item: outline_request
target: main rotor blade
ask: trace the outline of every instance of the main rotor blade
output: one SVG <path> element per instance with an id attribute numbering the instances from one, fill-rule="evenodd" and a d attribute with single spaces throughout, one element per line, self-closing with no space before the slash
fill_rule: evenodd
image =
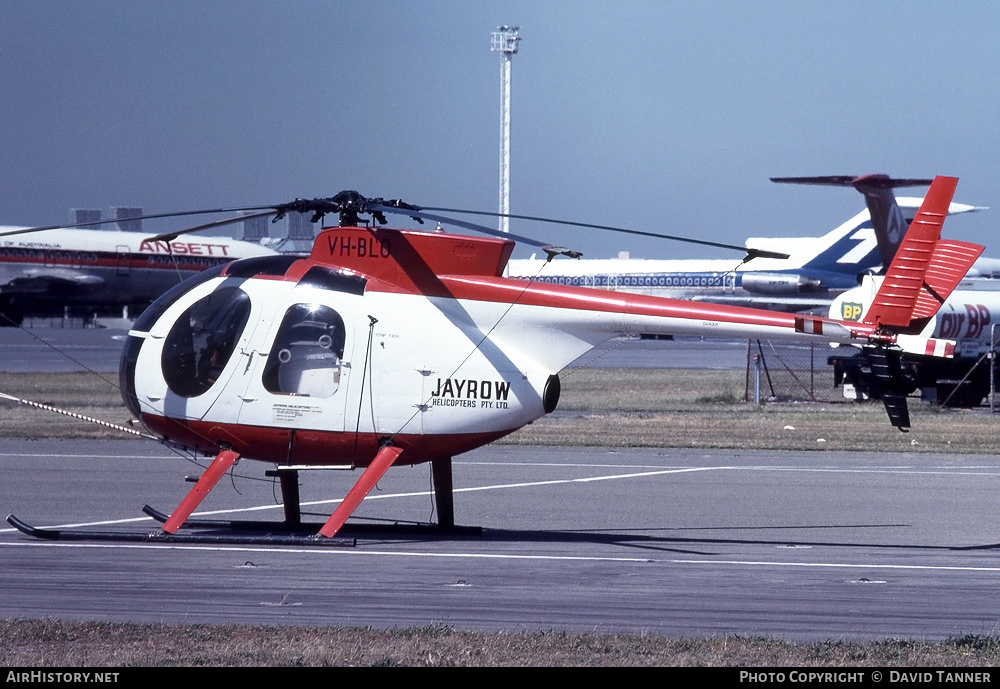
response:
<path id="1" fill-rule="evenodd" d="M 94 227 L 126 220 L 132 221 L 137 220 L 157 219 L 192 216 L 208 214 L 230 213 L 271 209 L 267 214 L 274 213 L 274 206 L 255 206 L 251 207 L 223 208 L 142 215 L 134 218 L 108 219 L 78 223 L 69 223 L 47 226 L 33 227 L 10 231 L 0 233 L 0 237 L 24 234 L 59 229 Z M 241 216 L 231 222 L 236 222 L 250 216 Z M 191 230 L 183 230 L 178 233 L 183 233 Z"/>
<path id="2" fill-rule="evenodd" d="M 314 222 L 327 213 L 340 212 L 342 224 L 346 213 L 370 213 L 379 222 L 384 222 L 383 213 L 407 215 L 416 219 L 427 219 L 542 248 L 551 258 L 557 254 L 578 258 L 582 253 L 561 247 L 554 247 L 529 237 L 501 231 L 488 227 L 426 212 L 435 211 L 493 217 L 501 217 L 615 232 L 619 233 L 663 239 L 744 252 L 743 263 L 757 257 L 765 258 L 788 259 L 787 254 L 723 243 L 612 226 L 577 222 L 544 217 L 437 207 L 421 208 L 400 202 L 386 202 L 381 199 L 367 199 L 355 192 L 342 192 L 334 197 L 319 199 L 297 199 L 293 202 L 270 205 L 219 208 L 145 215 L 128 220 L 160 219 L 211 214 L 257 211 L 250 214 L 207 223 L 194 227 L 149 237 L 148 241 L 171 241 L 180 235 L 213 228 L 274 214 L 278 217 L 290 211 L 314 213 Z M 0 233 L 0 237 L 57 229 L 98 226 L 119 221 L 114 219 L 79 223 L 73 223 L 21 229 Z"/>
<path id="3" fill-rule="evenodd" d="M 272 208 L 264 212 L 255 213 L 247 215 L 230 218 L 172 232 L 165 233 L 147 238 L 146 241 L 164 241 L 168 242 L 172 241 L 181 235 L 223 226 L 251 219 L 273 215 L 276 211 Z"/>
<path id="4" fill-rule="evenodd" d="M 494 217 L 501 217 L 592 229 L 604 230 L 613 232 L 664 239 L 699 245 L 740 251 L 747 253 L 744 263 L 754 257 L 766 258 L 787 259 L 788 255 L 783 253 L 761 250 L 735 245 L 650 232 L 619 227 L 571 221 L 535 216 L 495 213 L 462 209 L 435 207 L 421 207 L 425 210 L 475 215 Z"/>
<path id="5" fill-rule="evenodd" d="M 369 210 L 402 215 L 429 220 L 451 225 L 505 239 L 509 239 L 538 247 L 551 255 L 561 254 L 576 258 L 583 255 L 579 252 L 559 247 L 554 247 L 534 239 L 512 233 L 506 233 L 499 230 L 478 224 L 438 215 L 424 212 L 424 210 L 406 209 L 380 205 L 372 205 Z"/>

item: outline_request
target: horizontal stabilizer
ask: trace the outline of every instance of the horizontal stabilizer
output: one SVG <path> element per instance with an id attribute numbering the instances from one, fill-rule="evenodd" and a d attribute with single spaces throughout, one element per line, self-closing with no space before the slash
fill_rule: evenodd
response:
<path id="1" fill-rule="evenodd" d="M 914 335 L 898 334 L 896 338 L 896 343 L 904 353 L 943 358 L 950 358 L 954 357 L 956 342 L 949 340 L 923 337 Z"/>
<path id="2" fill-rule="evenodd" d="M 892 178 L 883 174 L 867 174 L 869 175 L 853 176 L 840 175 L 830 176 L 793 177 L 770 178 L 772 182 L 783 183 L 835 186 L 867 186 L 877 188 L 894 188 L 916 186 L 926 186 L 931 184 L 933 180 L 908 178 Z"/>
<path id="3" fill-rule="evenodd" d="M 985 249 L 981 245 L 954 240 L 939 240 L 933 252 L 924 280 L 923 288 L 918 296 L 912 319 L 927 318 L 933 316 L 966 274 Z"/>

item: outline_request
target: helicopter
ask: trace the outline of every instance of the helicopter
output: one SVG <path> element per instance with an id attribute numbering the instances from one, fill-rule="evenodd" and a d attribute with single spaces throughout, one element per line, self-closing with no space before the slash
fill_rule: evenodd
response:
<path id="1" fill-rule="evenodd" d="M 872 306 L 859 322 L 654 297 L 503 277 L 516 240 L 540 246 L 550 257 L 578 253 L 436 214 L 430 211 L 473 212 L 419 206 L 344 191 L 333 197 L 244 209 L 278 217 L 290 211 L 312 212 L 314 223 L 335 212 L 341 222 L 318 233 L 309 257 L 285 255 L 246 258 L 210 269 L 173 287 L 140 315 L 127 335 L 120 362 L 120 386 L 127 410 L 158 440 L 214 457 L 180 505 L 169 515 L 146 506 L 144 510 L 163 524 L 156 538 L 176 537 L 204 497 L 240 458 L 274 463 L 284 502 L 284 530 L 307 533 L 312 542 L 330 542 L 379 479 L 393 466 L 430 463 L 439 531 L 455 531 L 451 458 L 501 438 L 555 410 L 560 396 L 560 371 L 587 351 L 614 337 L 646 333 L 855 343 L 870 353 L 891 424 L 904 432 L 910 425 L 901 379 L 900 355 L 907 351 L 948 358 L 955 343 L 908 333 L 932 315 L 983 251 L 982 245 L 939 238 L 958 179 L 936 177 L 886 274 Z M 334 465 L 364 470 L 346 496 L 323 525 L 303 525 L 299 508 L 298 471 Z M 386 212 L 443 221 L 496 236 L 489 237 L 386 228 Z M 28 534 L 51 538 L 72 537 L 65 532 L 37 529 L 11 515 L 7 521 Z"/>

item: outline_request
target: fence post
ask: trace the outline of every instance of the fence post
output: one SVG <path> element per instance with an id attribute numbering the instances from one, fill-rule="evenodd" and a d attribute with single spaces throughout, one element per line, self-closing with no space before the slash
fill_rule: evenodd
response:
<path id="1" fill-rule="evenodd" d="M 991 413 L 995 413 L 995 400 L 996 396 L 995 389 L 995 376 L 996 354 L 996 323 L 991 325 L 991 333 L 990 348 L 988 353 L 990 369 L 990 388 L 989 392 L 990 406 Z"/>
<path id="2" fill-rule="evenodd" d="M 760 354 L 756 354 L 753 356 L 754 366 L 754 403 L 758 405 L 761 403 L 761 394 L 760 390 L 762 362 Z"/>
<path id="3" fill-rule="evenodd" d="M 814 357 L 816 343 L 810 342 L 810 385 L 809 390 L 810 396 L 814 401 L 816 397 L 815 390 L 815 355 Z"/>

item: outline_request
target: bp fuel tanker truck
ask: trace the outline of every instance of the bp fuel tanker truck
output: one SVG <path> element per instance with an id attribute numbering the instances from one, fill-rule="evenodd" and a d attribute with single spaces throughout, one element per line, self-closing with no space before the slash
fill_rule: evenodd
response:
<path id="1" fill-rule="evenodd" d="M 1000 340 L 1000 280 L 986 279 L 965 279 L 948 298 L 937 313 L 912 333 L 925 337 L 955 341 L 954 358 L 933 357 L 903 352 L 901 359 L 906 394 L 920 390 L 923 397 L 951 406 L 979 406 L 992 388 L 1000 393 L 1000 371 L 992 354 Z M 835 384 L 844 388 L 845 397 L 859 399 L 879 397 L 879 379 L 872 371 L 872 359 L 864 348 L 843 346 L 827 359 L 834 368 Z M 865 276 L 861 285 L 838 296 L 831 305 L 830 317 L 843 320 L 860 320 L 877 292 L 881 277 Z"/>

